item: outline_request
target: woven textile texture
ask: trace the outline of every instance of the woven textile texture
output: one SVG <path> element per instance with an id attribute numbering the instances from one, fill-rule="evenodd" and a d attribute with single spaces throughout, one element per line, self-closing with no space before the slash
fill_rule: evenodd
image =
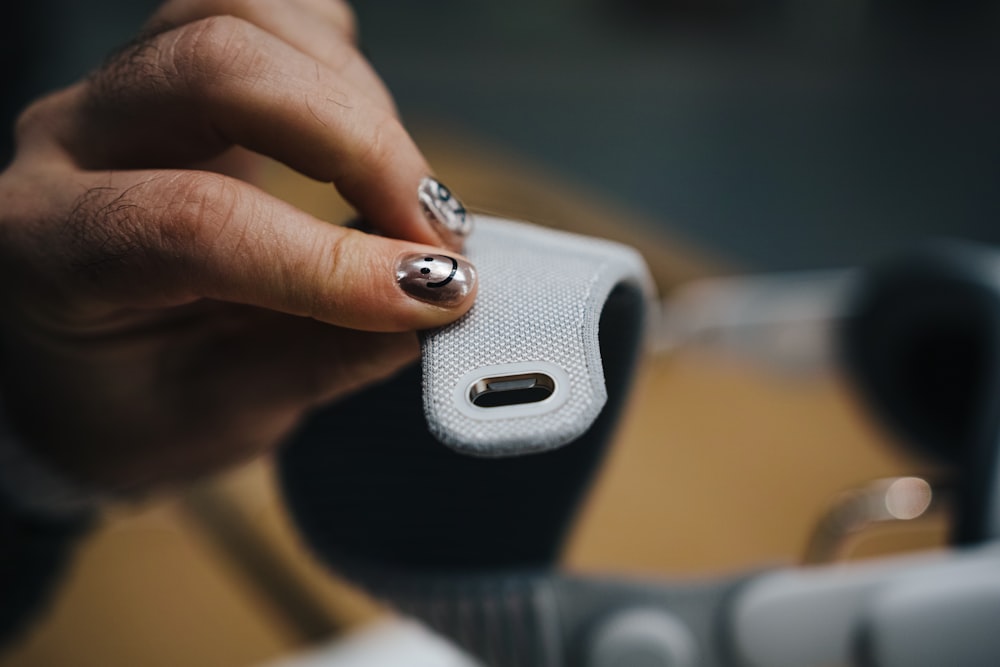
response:
<path id="1" fill-rule="evenodd" d="M 598 337 L 601 312 L 614 287 L 629 283 L 651 298 L 654 291 L 644 261 L 636 251 L 621 244 L 479 215 L 465 252 L 479 271 L 479 293 L 473 309 L 458 322 L 425 335 L 423 343 L 423 384 L 425 413 L 431 433 L 445 444 L 461 452 L 481 456 L 508 456 L 548 450 L 573 441 L 588 429 L 599 414 L 607 398 Z M 481 367 L 542 361 L 562 369 L 569 386 L 556 388 L 563 393 L 550 409 L 542 403 L 529 415 L 505 408 L 479 408 L 459 405 L 467 393 L 468 377 Z"/>

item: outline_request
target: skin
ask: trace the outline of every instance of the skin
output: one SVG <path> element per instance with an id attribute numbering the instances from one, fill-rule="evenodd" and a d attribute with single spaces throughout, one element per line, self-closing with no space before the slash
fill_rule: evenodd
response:
<path id="1" fill-rule="evenodd" d="M 396 261 L 410 252 L 441 252 L 442 241 L 419 208 L 416 185 L 431 170 L 398 119 L 389 93 L 356 48 L 353 15 L 346 4 L 332 0 L 176 0 L 165 4 L 150 20 L 147 33 L 117 53 L 86 80 L 39 100 L 24 112 L 16 129 L 18 149 L 14 163 L 0 175 L 0 382 L 14 428 L 31 453 L 72 480 L 103 491 L 127 495 L 189 480 L 275 448 L 309 409 L 388 376 L 416 359 L 419 351 L 415 331 L 448 323 L 466 313 L 476 294 L 449 308 L 409 298 L 396 283 Z M 382 236 L 365 235 L 314 218 L 243 180 L 258 153 L 280 160 L 303 174 L 332 184 Z"/>

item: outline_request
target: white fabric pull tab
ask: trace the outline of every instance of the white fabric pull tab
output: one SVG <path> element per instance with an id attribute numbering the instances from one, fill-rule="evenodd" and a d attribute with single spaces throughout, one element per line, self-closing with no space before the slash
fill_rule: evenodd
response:
<path id="1" fill-rule="evenodd" d="M 569 443 L 584 433 L 599 415 L 608 397 L 599 342 L 600 317 L 614 288 L 624 286 L 642 294 L 637 307 L 644 308 L 653 299 L 654 287 L 645 264 L 637 251 L 617 243 L 494 218 L 477 216 L 477 230 L 467 241 L 466 254 L 477 267 L 480 291 L 473 309 L 458 322 L 426 334 L 423 340 L 423 384 L 425 416 L 431 433 L 441 442 L 463 453 L 481 456 L 510 456 L 548 450 Z"/>

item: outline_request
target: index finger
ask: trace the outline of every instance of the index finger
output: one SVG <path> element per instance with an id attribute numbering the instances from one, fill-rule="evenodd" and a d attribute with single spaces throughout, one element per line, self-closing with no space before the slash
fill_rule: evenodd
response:
<path id="1" fill-rule="evenodd" d="M 213 156 L 235 143 L 270 156 L 313 178 L 332 182 L 365 219 L 388 235 L 426 244 L 459 246 L 455 230 L 464 229 L 464 208 L 437 196 L 450 191 L 428 186 L 429 166 L 394 114 L 376 104 L 341 75 L 270 34 L 239 18 L 220 16 L 194 22 L 134 45 L 93 75 L 87 83 L 68 92 L 69 120 L 62 128 L 62 142 L 79 166 L 91 169 L 183 166 Z M 417 196 L 422 184 L 433 197 Z"/>

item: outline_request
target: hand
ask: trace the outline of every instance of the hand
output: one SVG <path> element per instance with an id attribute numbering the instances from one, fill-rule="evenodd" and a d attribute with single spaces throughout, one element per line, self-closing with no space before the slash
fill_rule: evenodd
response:
<path id="1" fill-rule="evenodd" d="M 3 390 L 17 430 L 35 455 L 69 477 L 100 489 L 126 494 L 189 479 L 274 447 L 309 409 L 392 373 L 418 356 L 416 330 L 443 325 L 467 312 L 475 296 L 475 270 L 451 250 L 460 242 L 447 216 L 462 208 L 434 181 L 422 181 L 431 171 L 398 120 L 389 94 L 354 45 L 352 14 L 345 4 L 328 0 L 176 0 L 163 6 L 150 22 L 151 33 L 121 50 L 86 80 L 33 104 L 18 122 L 16 159 L 0 177 L 0 289 Z M 383 236 L 368 235 L 318 220 L 236 178 L 198 167 L 241 148 L 278 159 L 310 177 L 331 182 Z M 445 287 L 431 290 L 426 268 L 450 267 L 453 257 L 458 269 Z M 443 209 L 433 211 L 435 192 Z"/>

